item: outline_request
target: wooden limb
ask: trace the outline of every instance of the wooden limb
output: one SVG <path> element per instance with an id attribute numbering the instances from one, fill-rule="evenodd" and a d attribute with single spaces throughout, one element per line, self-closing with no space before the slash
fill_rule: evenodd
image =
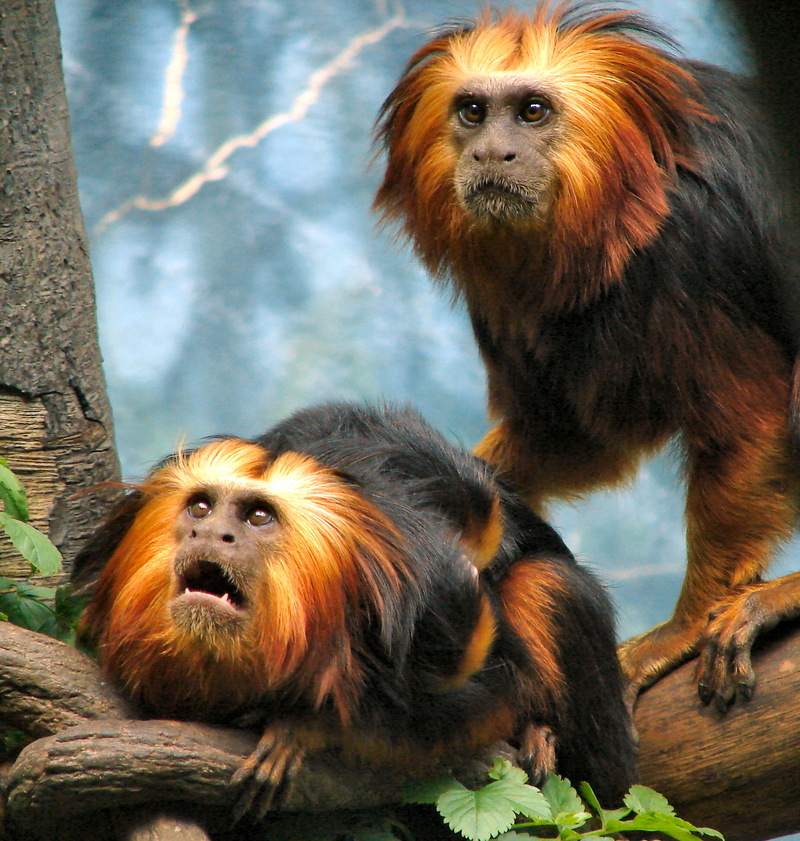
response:
<path id="1" fill-rule="evenodd" d="M 746 704 L 736 704 L 723 714 L 700 703 L 694 679 L 696 661 L 691 661 L 667 676 L 641 696 L 635 714 L 640 737 L 640 768 L 643 782 L 666 795 L 681 816 L 697 825 L 714 827 L 725 834 L 727 841 L 760 841 L 800 830 L 800 802 L 795 795 L 796 780 L 800 779 L 800 703 L 800 625 L 792 623 L 765 637 L 754 651 L 753 660 L 757 681 L 754 697 Z"/>
<path id="2" fill-rule="evenodd" d="M 0 628 L 0 703 L 5 715 L 17 705 L 43 703 L 49 712 L 29 719 L 39 731 L 51 727 L 58 731 L 27 746 L 10 770 L 6 790 L 12 838 L 71 840 L 90 837 L 99 841 L 200 841 L 237 838 L 230 831 L 230 811 L 234 796 L 227 783 L 240 762 L 255 747 L 259 734 L 198 724 L 133 720 L 89 660 L 61 643 L 1 623 Z M 700 703 L 693 680 L 695 662 L 687 663 L 642 695 L 637 708 L 643 782 L 664 793 L 680 815 L 696 824 L 721 830 L 729 841 L 757 841 L 800 830 L 800 807 L 789 788 L 800 775 L 800 704 L 800 624 L 793 625 L 763 641 L 753 656 L 758 685 L 750 704 L 734 706 L 724 716 Z M 333 754 L 310 756 L 282 808 L 305 811 L 363 808 L 400 802 L 401 778 L 381 770 L 346 765 Z M 268 837 L 268 824 L 260 828 L 249 826 L 241 837 L 256 840 Z M 62 691 L 77 679 L 81 683 L 78 692 Z M 73 722 L 85 708 L 87 720 L 74 726 Z M 106 720 L 97 720 L 105 708 L 112 711 Z M 47 688 L 62 686 L 61 695 Z"/>
<path id="3" fill-rule="evenodd" d="M 34 737 L 47 736 L 89 719 L 127 719 L 135 716 L 132 708 L 101 675 L 95 662 L 77 649 L 46 636 L 28 631 L 3 621 L 0 625 L 0 720 Z"/>
<path id="4" fill-rule="evenodd" d="M 3 81 L 0 86 L 1 138 L 4 188 L 0 205 L 0 282 L 4 314 L 0 324 L 0 451 L 27 488 L 32 524 L 46 532 L 68 561 L 96 528 L 98 511 L 104 511 L 115 491 L 100 486 L 107 481 L 120 479 L 110 407 L 105 388 L 96 325 L 95 302 L 86 236 L 79 204 L 54 0 L 4 0 L 0 17 L 0 41 L 3 53 Z M 4 535 L 0 539 L 0 571 L 13 578 L 29 574 L 30 569 Z"/>
<path id="5" fill-rule="evenodd" d="M 54 838 L 70 839 L 73 823 L 75 838 L 169 841 L 180 838 L 189 841 L 205 838 L 204 824 L 229 825 L 233 794 L 227 784 L 244 757 L 257 747 L 258 733 L 186 723 L 136 720 L 134 711 L 110 686 L 91 659 L 66 644 L 3 622 L 0 626 L 0 715 L 32 736 L 44 736 L 24 749 L 9 773 L 5 788 L 10 826 L 19 838 Z M 356 767 L 343 767 L 337 758 L 321 755 L 308 760 L 287 798 L 284 809 L 309 811 L 372 806 L 399 801 L 400 776 Z M 165 802 L 193 805 L 189 819 L 162 807 Z M 94 814 L 97 824 L 87 836 L 86 819 Z M 158 803 L 158 816 L 145 806 Z"/>
<path id="6" fill-rule="evenodd" d="M 235 794 L 228 784 L 239 763 L 257 746 L 257 734 L 191 723 L 131 720 L 92 722 L 71 727 L 54 736 L 41 739 L 26 747 L 12 768 L 7 783 L 7 806 L 16 832 L 26 838 L 52 838 L 54 829 L 65 819 L 85 813 L 164 801 L 195 804 L 192 817 L 206 812 L 212 821 L 216 810 L 230 816 Z M 305 762 L 281 807 L 288 811 L 304 811 L 364 808 L 400 801 L 401 775 L 344 765 L 337 757 L 319 753 Z M 249 838 L 267 837 L 250 827 Z"/>

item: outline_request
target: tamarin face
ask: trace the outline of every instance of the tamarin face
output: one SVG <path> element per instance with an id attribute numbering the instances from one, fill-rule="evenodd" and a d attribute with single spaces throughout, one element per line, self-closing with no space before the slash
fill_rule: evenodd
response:
<path id="1" fill-rule="evenodd" d="M 451 103 L 450 126 L 457 155 L 454 171 L 456 195 L 464 210 L 477 219 L 509 223 L 542 220 L 546 217 L 554 192 L 556 176 L 551 149 L 559 134 L 559 114 L 551 96 L 532 80 L 522 76 L 499 77 L 485 76 L 467 80 L 456 90 Z"/>
<path id="2" fill-rule="evenodd" d="M 175 532 L 176 545 L 172 571 L 174 595 L 169 604 L 170 613 L 177 627 L 200 640 L 214 641 L 221 635 L 240 635 L 249 623 L 266 562 L 275 551 L 281 529 L 272 505 L 258 495 L 255 489 L 210 485 L 191 494 L 177 517 Z"/>
<path id="3" fill-rule="evenodd" d="M 453 275 L 458 283 L 469 283 L 475 256 L 489 251 L 493 265 L 498 255 L 491 249 L 498 233 L 510 234 L 508 242 L 542 251 L 535 257 L 557 285 L 583 264 L 600 283 L 616 279 L 632 253 L 654 239 L 669 211 L 668 192 L 674 186 L 678 164 L 691 163 L 690 126 L 707 115 L 695 100 L 693 79 L 667 52 L 655 46 L 663 35 L 636 14 L 619 12 L 596 13 L 568 4 L 542 4 L 531 17 L 511 11 L 499 16 L 486 13 L 474 26 L 454 29 L 420 47 L 384 104 L 376 130 L 387 151 L 387 168 L 375 202 L 385 219 L 399 221 L 428 268 L 437 276 Z"/>
<path id="4" fill-rule="evenodd" d="M 82 626 L 89 638 L 96 640 L 104 666 L 135 696 L 162 713 L 211 716 L 242 706 L 270 693 L 304 694 L 312 704 L 338 694 L 342 685 L 352 683 L 354 637 L 349 623 L 370 623 L 380 635 L 387 619 L 382 611 L 406 577 L 405 556 L 395 531 L 384 515 L 337 474 L 314 459 L 292 451 L 275 456 L 255 443 L 227 438 L 170 459 L 137 488 L 135 514 L 104 568 Z M 185 676 L 178 688 L 167 676 L 177 670 Z"/>

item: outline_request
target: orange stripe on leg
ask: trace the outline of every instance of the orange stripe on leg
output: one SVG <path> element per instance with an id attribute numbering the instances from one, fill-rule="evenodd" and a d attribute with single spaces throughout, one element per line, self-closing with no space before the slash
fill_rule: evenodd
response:
<path id="1" fill-rule="evenodd" d="M 560 696 L 564 685 L 564 676 L 560 665 L 556 642 L 558 629 L 553 616 L 556 604 L 565 594 L 564 582 L 556 567 L 542 560 L 530 561 L 520 561 L 514 564 L 500 583 L 499 588 L 504 616 L 523 642 L 537 671 L 536 678 L 544 683 L 554 697 Z"/>
<path id="2" fill-rule="evenodd" d="M 481 612 L 470 639 L 464 651 L 456 673 L 450 677 L 443 679 L 437 686 L 437 692 L 446 692 L 459 688 L 473 675 L 482 668 L 494 642 L 497 628 L 494 613 L 486 596 L 482 597 Z"/>

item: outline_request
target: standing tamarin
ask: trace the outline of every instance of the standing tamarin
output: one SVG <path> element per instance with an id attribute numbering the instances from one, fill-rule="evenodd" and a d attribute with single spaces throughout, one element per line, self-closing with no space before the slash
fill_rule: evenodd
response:
<path id="1" fill-rule="evenodd" d="M 635 779 L 635 753 L 615 648 L 612 609 L 600 584 L 574 560 L 556 533 L 496 480 L 486 463 L 448 444 L 414 412 L 333 404 L 299 412 L 254 441 L 226 437 L 164 460 L 121 504 L 77 559 L 72 579 L 79 584 L 97 580 L 81 628 L 96 646 L 104 669 L 148 714 L 220 722 L 257 713 L 265 728 L 258 748 L 233 779 L 244 789 L 241 803 L 263 813 L 291 779 L 307 750 L 336 745 L 350 755 L 423 774 L 438 762 L 466 760 L 501 739 L 510 741 L 535 782 L 554 769 L 576 780 L 588 780 L 604 802 L 616 803 Z"/>
<path id="2" fill-rule="evenodd" d="M 548 498 L 568 497 L 630 477 L 641 459 L 679 434 L 685 452 L 687 575 L 672 619 L 627 643 L 621 651 L 633 693 L 702 648 L 698 672 L 701 696 L 724 709 L 738 692 L 747 699 L 755 683 L 748 650 L 757 631 L 800 609 L 800 578 L 765 584 L 759 580 L 776 545 L 792 534 L 800 477 L 797 342 L 778 303 L 790 283 L 779 244 L 774 194 L 768 175 L 764 121 L 745 82 L 720 68 L 672 57 L 670 41 L 639 14 L 563 4 L 526 16 L 512 11 L 443 33 L 417 51 L 383 108 L 377 132 L 387 151 L 387 168 L 375 202 L 386 219 L 398 220 L 433 277 L 449 281 L 465 302 L 488 374 L 490 414 L 497 423 L 476 448 L 538 510 Z"/>

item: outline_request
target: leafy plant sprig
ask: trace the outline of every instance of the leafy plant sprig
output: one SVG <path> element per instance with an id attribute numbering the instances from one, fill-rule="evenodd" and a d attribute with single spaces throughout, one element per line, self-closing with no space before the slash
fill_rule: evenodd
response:
<path id="1" fill-rule="evenodd" d="M 494 781 L 473 792 L 454 779 L 441 779 L 408 787 L 406 795 L 409 802 L 434 804 L 449 827 L 471 841 L 522 841 L 536 835 L 540 829 L 549 828 L 547 837 L 552 837 L 552 828 L 556 830 L 559 841 L 611 841 L 610 836 L 628 832 L 658 832 L 680 841 L 696 841 L 699 834 L 724 841 L 723 836 L 713 829 L 699 828 L 676 816 L 673 808 L 662 795 L 644 786 L 634 784 L 624 799 L 624 808 L 604 810 L 590 786 L 584 782 L 580 786 L 583 799 L 567 780 L 552 774 L 540 789 L 528 784 L 525 772 L 503 759 L 496 759 L 488 776 Z"/>
<path id="2" fill-rule="evenodd" d="M 34 584 L 29 579 L 33 575 L 54 575 L 62 571 L 62 559 L 58 550 L 46 536 L 29 524 L 29 513 L 27 497 L 24 487 L 9 467 L 8 462 L 0 456 L 0 498 L 3 508 L 0 512 L 0 527 L 23 558 L 30 563 L 31 569 L 28 579 L 17 580 L 0 576 L 0 619 L 9 621 L 22 627 L 73 643 L 77 619 L 82 607 L 82 601 L 73 595 L 68 585 L 55 588 Z"/>

